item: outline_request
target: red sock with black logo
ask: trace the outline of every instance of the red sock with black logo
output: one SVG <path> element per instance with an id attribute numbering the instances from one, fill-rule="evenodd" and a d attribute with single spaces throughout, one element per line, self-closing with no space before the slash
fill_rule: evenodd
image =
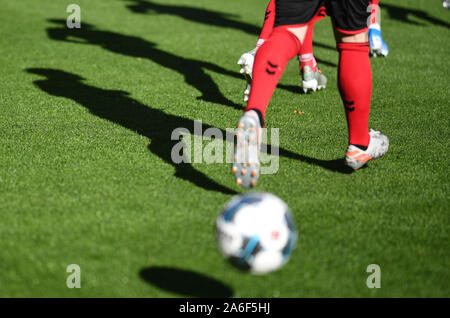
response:
<path id="1" fill-rule="evenodd" d="M 301 46 L 300 42 L 295 35 L 286 30 L 286 27 L 276 27 L 270 37 L 259 49 L 256 54 L 253 68 L 251 93 L 245 111 L 252 109 L 258 110 L 264 118 L 267 107 L 275 89 L 288 61 L 297 55 Z"/>
<path id="2" fill-rule="evenodd" d="M 372 77 L 371 66 L 369 56 L 369 43 L 338 43 L 338 49 L 340 56 L 339 60 L 338 79 L 339 90 L 344 104 L 347 119 L 350 144 L 367 147 L 370 141 L 370 136 L 368 130 L 368 123 L 370 108 L 372 84 Z"/>

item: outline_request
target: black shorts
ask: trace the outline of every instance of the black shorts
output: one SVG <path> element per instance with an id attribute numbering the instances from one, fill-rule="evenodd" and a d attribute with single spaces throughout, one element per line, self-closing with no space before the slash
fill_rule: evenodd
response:
<path id="1" fill-rule="evenodd" d="M 291 25 L 306 24 L 313 20 L 317 15 L 317 13 L 325 8 L 327 14 L 333 19 L 335 27 L 340 31 L 347 33 L 356 33 L 368 27 L 368 21 L 370 14 L 370 10 L 368 10 L 370 4 L 370 0 L 276 0 L 276 13 L 274 26 Z"/>

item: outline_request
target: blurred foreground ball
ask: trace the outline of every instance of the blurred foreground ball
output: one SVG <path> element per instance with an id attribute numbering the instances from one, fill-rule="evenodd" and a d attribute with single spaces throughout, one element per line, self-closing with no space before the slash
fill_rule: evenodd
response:
<path id="1" fill-rule="evenodd" d="M 288 260 L 296 244 L 297 234 L 293 218 L 286 203 L 274 195 L 261 192 L 253 192 L 236 196 L 226 204 L 222 213 L 217 217 L 216 224 L 217 239 L 220 251 L 231 263 L 240 268 L 249 271 L 254 274 L 265 274 L 276 270 L 283 266 Z"/>

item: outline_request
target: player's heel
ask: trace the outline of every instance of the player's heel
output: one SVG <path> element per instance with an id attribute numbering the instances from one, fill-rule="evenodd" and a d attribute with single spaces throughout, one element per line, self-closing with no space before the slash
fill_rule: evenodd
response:
<path id="1" fill-rule="evenodd" d="M 245 188 L 251 188 L 255 186 L 258 180 L 260 173 L 259 148 L 261 129 L 257 116 L 253 116 L 249 111 L 240 118 L 236 131 L 234 145 L 234 153 L 232 167 L 232 173 L 233 173 L 237 184 Z"/>

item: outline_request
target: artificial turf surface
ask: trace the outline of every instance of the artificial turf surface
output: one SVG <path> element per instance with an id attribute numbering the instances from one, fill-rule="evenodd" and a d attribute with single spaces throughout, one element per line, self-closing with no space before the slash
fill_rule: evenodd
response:
<path id="1" fill-rule="evenodd" d="M 192 132 L 194 120 L 201 120 L 206 127 L 233 128 L 241 114 L 244 83 L 235 64 L 240 55 L 254 47 L 263 18 L 266 1 L 159 0 L 77 0 L 82 10 L 81 30 L 68 30 L 65 25 L 67 1 L 1 0 L 0 5 L 0 254 L 0 297 L 177 297 L 181 296 L 270 297 L 450 297 L 449 172 L 449 91 L 450 13 L 437 1 L 420 0 L 382 1 L 382 33 L 391 50 L 389 57 L 372 59 L 373 89 L 370 126 L 388 135 L 392 146 L 385 157 L 352 174 L 341 163 L 347 143 L 345 115 L 336 86 L 337 54 L 328 18 L 315 25 L 315 54 L 329 81 L 328 89 L 314 94 L 300 94 L 297 61 L 290 62 L 269 107 L 266 127 L 280 129 L 279 173 L 262 176 L 256 190 L 274 193 L 287 202 L 293 212 L 299 232 L 298 246 L 284 268 L 266 276 L 252 276 L 234 269 L 222 259 L 215 242 L 214 221 L 226 201 L 241 191 L 235 184 L 230 165 L 200 163 L 177 165 L 170 160 L 172 129 L 183 126 Z M 368 289 L 366 268 L 370 263 L 381 266 L 381 289 Z M 68 264 L 81 266 L 81 289 L 69 289 L 66 285 Z"/>

